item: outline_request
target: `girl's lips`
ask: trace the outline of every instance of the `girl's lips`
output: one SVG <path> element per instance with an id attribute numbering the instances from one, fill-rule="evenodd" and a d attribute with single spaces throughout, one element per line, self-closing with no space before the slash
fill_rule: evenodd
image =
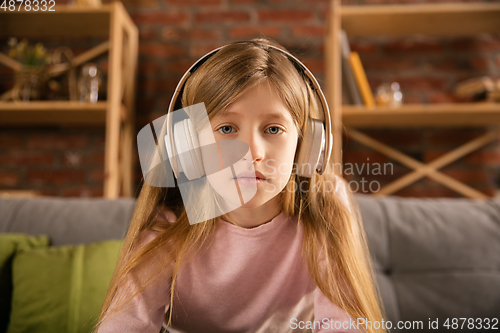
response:
<path id="1" fill-rule="evenodd" d="M 261 172 L 257 171 L 253 172 L 247 171 L 246 172 L 242 172 L 239 174 L 237 176 L 238 180 L 240 178 L 255 178 L 263 180 L 265 180 L 267 179 Z"/>
<path id="2" fill-rule="evenodd" d="M 259 178 L 253 177 L 242 177 L 240 178 L 236 178 L 236 182 L 237 181 L 239 185 L 244 186 L 250 186 L 255 187 L 260 185 L 266 181 L 267 180 Z"/>

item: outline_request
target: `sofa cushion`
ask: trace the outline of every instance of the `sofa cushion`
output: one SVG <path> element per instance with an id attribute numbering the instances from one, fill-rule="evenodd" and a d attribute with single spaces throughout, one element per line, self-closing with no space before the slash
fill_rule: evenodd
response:
<path id="1" fill-rule="evenodd" d="M 63 198 L 42 197 L 38 198 L 14 198 L 10 199 L 0 198 L 0 232 L 24 233 L 34 235 L 44 234 L 50 237 L 52 245 L 71 245 L 123 238 L 132 215 L 135 204 L 134 198 L 107 199 L 99 198 Z"/>
<path id="2" fill-rule="evenodd" d="M 434 199 L 424 198 L 374 197 L 363 195 L 357 196 L 375 268 L 388 318 L 394 324 L 399 320 L 422 321 L 424 325 L 422 332 L 431 331 L 428 327 L 429 320 L 440 318 L 440 329 L 444 331 L 442 324 L 446 318 L 497 318 L 500 305 L 500 199 L 496 198 L 484 201 L 478 201 L 462 198 L 446 198 Z"/>
<path id="3" fill-rule="evenodd" d="M 123 242 L 119 240 L 112 240 L 85 245 L 52 247 L 41 249 L 35 249 L 22 251 L 17 254 L 13 262 L 13 286 L 12 309 L 7 333 L 29 332 L 34 333 L 59 332 L 78 333 L 91 332 L 97 321 L 115 266 Z"/>
<path id="4" fill-rule="evenodd" d="M 49 243 L 49 240 L 47 236 L 32 236 L 21 234 L 13 234 L 8 233 L 4 234 L 0 234 L 0 332 L 6 332 L 11 307 L 12 285 L 12 262 L 16 252 L 25 249 L 40 248 L 47 247 Z"/>

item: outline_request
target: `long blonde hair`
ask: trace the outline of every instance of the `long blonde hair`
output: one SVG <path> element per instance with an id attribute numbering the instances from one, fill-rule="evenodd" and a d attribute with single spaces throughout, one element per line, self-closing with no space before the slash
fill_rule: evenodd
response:
<path id="1" fill-rule="evenodd" d="M 346 186 L 345 180 L 334 175 L 331 163 L 322 175 L 315 174 L 310 178 L 304 178 L 292 173 L 281 198 L 282 209 L 286 216 L 298 216 L 304 227 L 303 254 L 307 261 L 310 274 L 316 285 L 330 301 L 343 309 L 352 317 L 381 322 L 383 318 L 383 310 L 367 246 L 366 237 L 357 204 L 350 190 L 348 206 L 332 191 L 332 186 L 340 181 Z M 154 187 L 144 183 L 136 204 L 136 208 L 111 282 L 102 309 L 99 324 L 111 313 L 153 282 L 168 265 L 172 272 L 170 296 L 170 309 L 168 325 L 172 323 L 173 300 L 178 275 L 181 268 L 211 237 L 216 230 L 218 218 L 213 218 L 190 226 L 179 189 Z M 263 82 L 269 82 L 290 112 L 298 129 L 303 130 L 309 115 L 317 111 L 318 105 L 312 89 L 305 81 L 305 76 L 299 72 L 284 54 L 266 46 L 270 44 L 285 49 L 280 45 L 263 37 L 243 42 L 232 42 L 212 56 L 193 73 L 186 83 L 182 97 L 182 107 L 204 102 L 210 119 L 218 114 L 245 92 Z M 160 256 L 164 264 L 158 266 L 148 278 L 148 282 L 125 299 L 116 307 L 109 308 L 121 282 L 131 272 L 152 263 Z M 140 249 L 135 246 L 140 235 L 144 230 L 155 230 L 159 235 Z M 158 207 L 164 207 L 174 213 L 177 219 L 173 224 L 161 222 L 158 218 Z M 382 328 L 378 329 L 367 327 L 366 332 L 386 332 Z"/>

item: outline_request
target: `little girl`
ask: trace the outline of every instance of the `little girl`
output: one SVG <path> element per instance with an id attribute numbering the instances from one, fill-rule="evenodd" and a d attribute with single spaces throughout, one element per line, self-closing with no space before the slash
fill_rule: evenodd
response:
<path id="1" fill-rule="evenodd" d="M 275 49 L 284 47 L 267 39 L 260 38 L 249 41 L 231 43 L 222 48 L 192 72 L 182 91 L 182 108 L 204 102 L 215 140 L 238 140 L 248 144 L 256 178 L 236 179 L 242 188 L 250 182 L 256 189 L 254 196 L 240 207 L 200 223 L 190 224 L 179 188 L 152 187 L 144 182 L 116 269 L 107 294 L 96 333 L 159 332 L 164 327 L 170 332 L 245 332 L 387 332 L 382 327 L 383 313 L 369 256 L 359 211 L 352 193 L 346 189 L 346 181 L 333 174 L 332 165 L 326 163 L 323 173 L 304 177 L 295 172 L 294 166 L 309 116 L 318 113 L 317 97 L 307 77 L 285 53 Z"/>

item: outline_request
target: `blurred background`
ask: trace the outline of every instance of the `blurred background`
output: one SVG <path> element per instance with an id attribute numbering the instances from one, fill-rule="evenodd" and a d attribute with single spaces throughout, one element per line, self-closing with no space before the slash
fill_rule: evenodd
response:
<path id="1" fill-rule="evenodd" d="M 127 110 L 123 111 L 133 128 L 132 138 L 106 141 L 106 134 L 113 126 L 104 114 L 110 107 L 102 103 L 110 97 L 110 54 L 105 47 L 92 58 L 78 57 L 106 42 L 110 34 L 98 32 L 111 20 L 98 15 L 99 10 L 112 4 L 105 0 L 102 5 L 93 2 L 67 3 L 57 0 L 54 10 L 62 14 L 70 6 L 79 6 L 80 10 L 90 12 L 77 32 L 66 33 L 64 24 L 48 35 L 28 33 L 29 22 L 19 31 L 5 24 L 15 12 L 1 11 L 0 52 L 21 63 L 28 64 L 27 54 L 31 46 L 39 67 L 60 65 L 49 79 L 31 71 L 27 80 L 6 61 L 0 64 L 0 95 L 4 96 L 0 109 L 0 192 L 12 194 L 74 197 L 137 196 L 142 178 L 135 140 L 138 131 L 150 122 L 166 113 L 173 91 L 182 75 L 196 60 L 207 52 L 229 42 L 263 36 L 276 40 L 300 59 L 315 75 L 325 92 L 329 91 L 327 75 L 328 56 L 325 42 L 333 3 L 329 0 L 288 1 L 282 0 L 125 0 L 121 2 L 130 20 L 125 22 L 136 27 L 138 32 L 138 45 L 135 49 L 126 45 L 116 59 L 125 59 L 124 75 L 115 77 L 113 85 L 125 84 L 125 98 L 132 91 L 135 96 Z M 351 35 L 346 29 L 350 51 L 359 55 L 372 94 L 376 102 L 381 104 L 381 85 L 397 82 L 402 104 L 486 103 L 496 103 L 489 94 L 500 77 L 500 33 L 479 33 L 472 36 L 443 37 L 420 34 L 399 37 Z M 421 163 L 428 163 L 457 147 L 490 131 L 490 126 L 464 127 L 437 127 L 416 126 L 409 128 L 367 128 L 362 131 L 379 142 L 392 147 Z M 413 170 L 409 167 L 371 148 L 361 144 L 344 133 L 342 144 L 344 168 L 346 180 L 376 182 L 381 186 L 351 188 L 356 192 L 371 193 Z M 462 182 L 485 196 L 496 196 L 500 181 L 500 149 L 496 136 L 492 141 L 439 169 L 442 173 Z M 65 107 L 83 114 L 67 121 L 49 120 L 41 113 L 33 120 L 33 108 L 22 114 L 19 108 L 28 108 L 25 103 L 50 103 L 72 99 L 76 102 L 95 104 L 94 108 L 57 106 L 62 113 Z M 104 184 L 114 169 L 105 169 L 106 149 L 116 149 L 117 142 L 130 142 L 132 155 L 120 149 L 120 157 L 110 157 L 108 163 L 131 168 L 129 191 L 124 191 L 122 186 L 106 194 Z M 391 194 L 408 197 L 461 197 L 465 195 L 428 178 L 424 177 Z M 353 1 L 340 1 L 339 6 L 367 6 L 436 4 L 440 1 Z M 468 79 L 473 93 L 456 94 L 457 87 Z M 491 2 L 445 1 L 447 5 L 479 4 Z M 374 172 L 375 167 L 389 163 L 393 166 L 382 174 Z M 344 86 L 342 104 L 354 104 Z M 36 81 L 44 86 L 31 84 L 30 91 L 26 92 L 23 80 Z M 136 77 L 126 77 L 133 69 L 133 58 L 137 57 Z M 87 121 L 85 112 L 105 112 Z M 123 185 L 127 182 L 121 178 L 114 181 Z M 17 86 L 16 97 L 11 90 Z M 55 117 L 61 113 L 47 113 Z M 396 24 L 391 29 L 402 29 Z"/>

